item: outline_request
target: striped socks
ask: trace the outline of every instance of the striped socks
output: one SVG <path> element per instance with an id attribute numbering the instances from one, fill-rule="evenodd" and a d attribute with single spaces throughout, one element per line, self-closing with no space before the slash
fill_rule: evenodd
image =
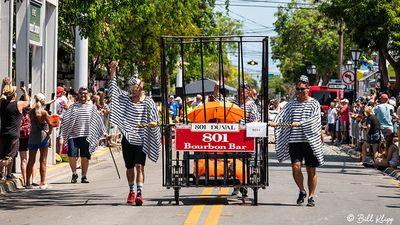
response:
<path id="1" fill-rule="evenodd" d="M 138 183 L 137 186 L 137 192 L 138 194 L 142 192 L 143 190 L 143 183 Z"/>
<path id="2" fill-rule="evenodd" d="M 134 183 L 130 184 L 129 185 L 130 192 L 134 192 Z"/>
<path id="3" fill-rule="evenodd" d="M 141 193 L 143 190 L 143 183 L 138 183 L 137 186 L 137 193 Z M 135 192 L 134 187 L 134 183 L 130 184 L 129 183 L 129 188 L 130 192 Z"/>

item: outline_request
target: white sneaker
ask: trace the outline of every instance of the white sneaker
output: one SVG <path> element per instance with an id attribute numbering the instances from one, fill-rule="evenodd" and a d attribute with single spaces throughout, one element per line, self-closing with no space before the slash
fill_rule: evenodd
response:
<path id="1" fill-rule="evenodd" d="M 48 184 L 43 184 L 45 185 L 40 185 L 39 189 L 44 190 L 49 188 Z"/>
<path id="2" fill-rule="evenodd" d="M 29 185 L 25 186 L 25 189 L 33 189 L 33 186 L 32 185 Z"/>

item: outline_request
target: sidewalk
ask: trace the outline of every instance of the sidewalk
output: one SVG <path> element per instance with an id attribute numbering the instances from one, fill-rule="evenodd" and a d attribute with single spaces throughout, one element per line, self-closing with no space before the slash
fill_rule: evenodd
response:
<path id="1" fill-rule="evenodd" d="M 22 185 L 22 176 L 19 174 L 14 174 L 16 178 L 12 180 L 0 180 L 0 195 L 8 192 L 12 192 L 23 189 L 25 188 Z M 53 165 L 47 165 L 46 180 L 50 180 L 54 177 L 60 174 L 68 172 L 70 173 L 70 170 L 68 162 L 64 162 Z M 92 156 L 91 155 L 90 165 L 94 165 L 106 159 L 111 158 L 110 151 L 108 147 L 103 147 L 99 146 Z M 122 151 L 120 144 L 119 146 L 115 146 L 111 148 L 113 153 L 116 153 Z M 37 171 L 37 180 L 40 176 Z M 39 163 L 36 161 L 35 165 Z"/>
<path id="2" fill-rule="evenodd" d="M 351 157 L 355 159 L 360 159 L 360 156 L 361 152 L 357 151 L 352 147 L 348 145 L 339 145 L 339 146 L 331 144 L 330 142 L 330 138 L 328 136 L 325 140 L 326 145 L 325 145 L 328 150 L 337 152 L 339 155 L 343 155 Z M 383 171 L 382 172 L 386 175 L 392 176 L 395 179 L 400 180 L 400 168 L 395 169 L 391 168 L 388 168 Z"/>

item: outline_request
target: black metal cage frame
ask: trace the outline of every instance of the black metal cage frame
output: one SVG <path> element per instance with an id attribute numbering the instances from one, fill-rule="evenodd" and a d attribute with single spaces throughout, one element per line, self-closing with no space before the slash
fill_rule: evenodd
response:
<path id="1" fill-rule="evenodd" d="M 262 47 L 261 94 L 262 98 L 261 103 L 261 121 L 267 123 L 267 108 L 268 56 L 268 37 L 264 36 L 161 36 L 161 75 L 162 123 L 162 183 L 164 187 L 170 188 L 174 189 L 176 204 L 179 204 L 179 190 L 183 187 L 228 187 L 249 188 L 253 189 L 253 204 L 257 206 L 258 200 L 258 189 L 264 188 L 269 185 L 268 164 L 267 138 L 256 138 L 256 150 L 254 154 L 240 152 L 234 153 L 216 153 L 182 152 L 174 150 L 172 141 L 175 124 L 170 123 L 168 106 L 169 86 L 167 70 L 167 54 L 170 47 L 176 45 L 180 46 L 180 55 L 182 62 L 182 78 L 183 86 L 181 91 L 183 102 L 183 108 L 186 109 L 185 71 L 185 45 L 191 45 L 196 44 L 200 46 L 199 52 L 201 60 L 201 77 L 204 81 L 204 64 L 203 60 L 204 54 L 203 50 L 204 46 L 210 43 L 218 44 L 219 81 L 225 91 L 224 73 L 223 50 L 222 46 L 228 43 L 237 44 L 238 72 L 238 96 L 245 95 L 239 91 L 244 83 L 244 43 L 252 42 L 261 43 Z M 242 164 L 242 184 L 236 178 L 236 159 L 240 159 Z M 224 177 L 217 177 L 217 160 L 224 163 Z M 198 163 L 199 160 L 205 160 L 205 176 L 199 176 Z M 214 176 L 209 176 L 209 164 L 214 162 Z M 203 82 L 202 89 L 198 91 L 203 97 L 203 106 L 205 102 L 204 86 Z M 183 123 L 188 125 L 187 114 L 186 110 L 183 113 L 184 118 Z M 228 166 L 232 167 L 233 174 L 229 174 Z M 196 172 L 191 172 L 192 167 L 196 167 Z M 225 98 L 226 92 L 222 91 L 223 98 Z M 228 161 L 233 162 L 229 166 Z"/>

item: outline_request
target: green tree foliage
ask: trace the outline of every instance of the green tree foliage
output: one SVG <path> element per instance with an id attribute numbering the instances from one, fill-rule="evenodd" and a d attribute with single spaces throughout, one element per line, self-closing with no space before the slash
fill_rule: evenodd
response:
<path id="1" fill-rule="evenodd" d="M 337 60 L 339 41 L 337 30 L 338 30 L 338 23 L 322 14 L 316 9 L 311 9 L 297 8 L 295 2 L 284 8 L 280 8 L 275 15 L 278 18 L 274 24 L 277 35 L 271 38 L 272 54 L 272 59 L 280 62 L 279 67 L 282 74 L 289 81 L 295 81 L 300 74 L 306 74 L 306 67 L 313 64 L 317 67 L 318 76 L 309 80 L 317 82 L 321 77 L 325 83 L 330 79 L 337 77 L 336 70 L 338 65 Z"/>
<path id="2" fill-rule="evenodd" d="M 72 0 L 60 1 L 60 40 L 72 45 L 74 38 L 74 26 L 79 25 L 82 35 L 89 38 L 89 49 L 91 61 L 90 68 L 90 75 L 92 82 L 96 78 L 107 74 L 108 65 L 111 60 L 120 60 L 120 76 L 126 80 L 133 74 L 136 67 L 142 79 L 149 85 L 155 82 L 160 73 L 160 37 L 172 35 L 186 36 L 207 35 L 228 35 L 237 34 L 241 28 L 241 24 L 213 11 L 215 0 L 107 0 L 88 0 L 84 1 Z M 187 69 L 188 79 L 194 79 L 199 77 L 199 67 L 195 68 L 201 61 L 190 53 L 197 51 L 199 47 L 191 49 L 185 49 L 189 65 Z M 174 79 L 177 60 L 180 54 L 180 46 L 174 46 L 168 53 L 167 57 L 169 62 L 167 72 L 170 76 L 170 80 Z M 214 63 L 217 57 L 213 56 L 216 47 L 209 47 L 205 50 L 207 63 Z"/>
<path id="3" fill-rule="evenodd" d="M 287 95 L 292 96 L 294 92 L 294 87 L 293 85 L 289 85 L 291 84 L 284 78 L 280 76 L 274 76 L 271 80 L 270 78 L 268 84 L 269 96 L 276 96 L 280 93 L 282 95 Z"/>
<path id="4" fill-rule="evenodd" d="M 344 20 L 347 27 L 351 32 L 352 40 L 359 45 L 358 46 L 366 51 L 379 51 L 381 60 L 380 59 L 380 64 L 384 64 L 386 58 L 394 68 L 396 75 L 396 91 L 400 92 L 400 0 L 354 0 L 350 1 L 346 0 L 330 0 L 328 1 L 324 1 L 321 7 L 322 11 L 331 18 L 337 18 L 339 14 Z M 387 68 L 381 68 L 384 70 Z"/>

